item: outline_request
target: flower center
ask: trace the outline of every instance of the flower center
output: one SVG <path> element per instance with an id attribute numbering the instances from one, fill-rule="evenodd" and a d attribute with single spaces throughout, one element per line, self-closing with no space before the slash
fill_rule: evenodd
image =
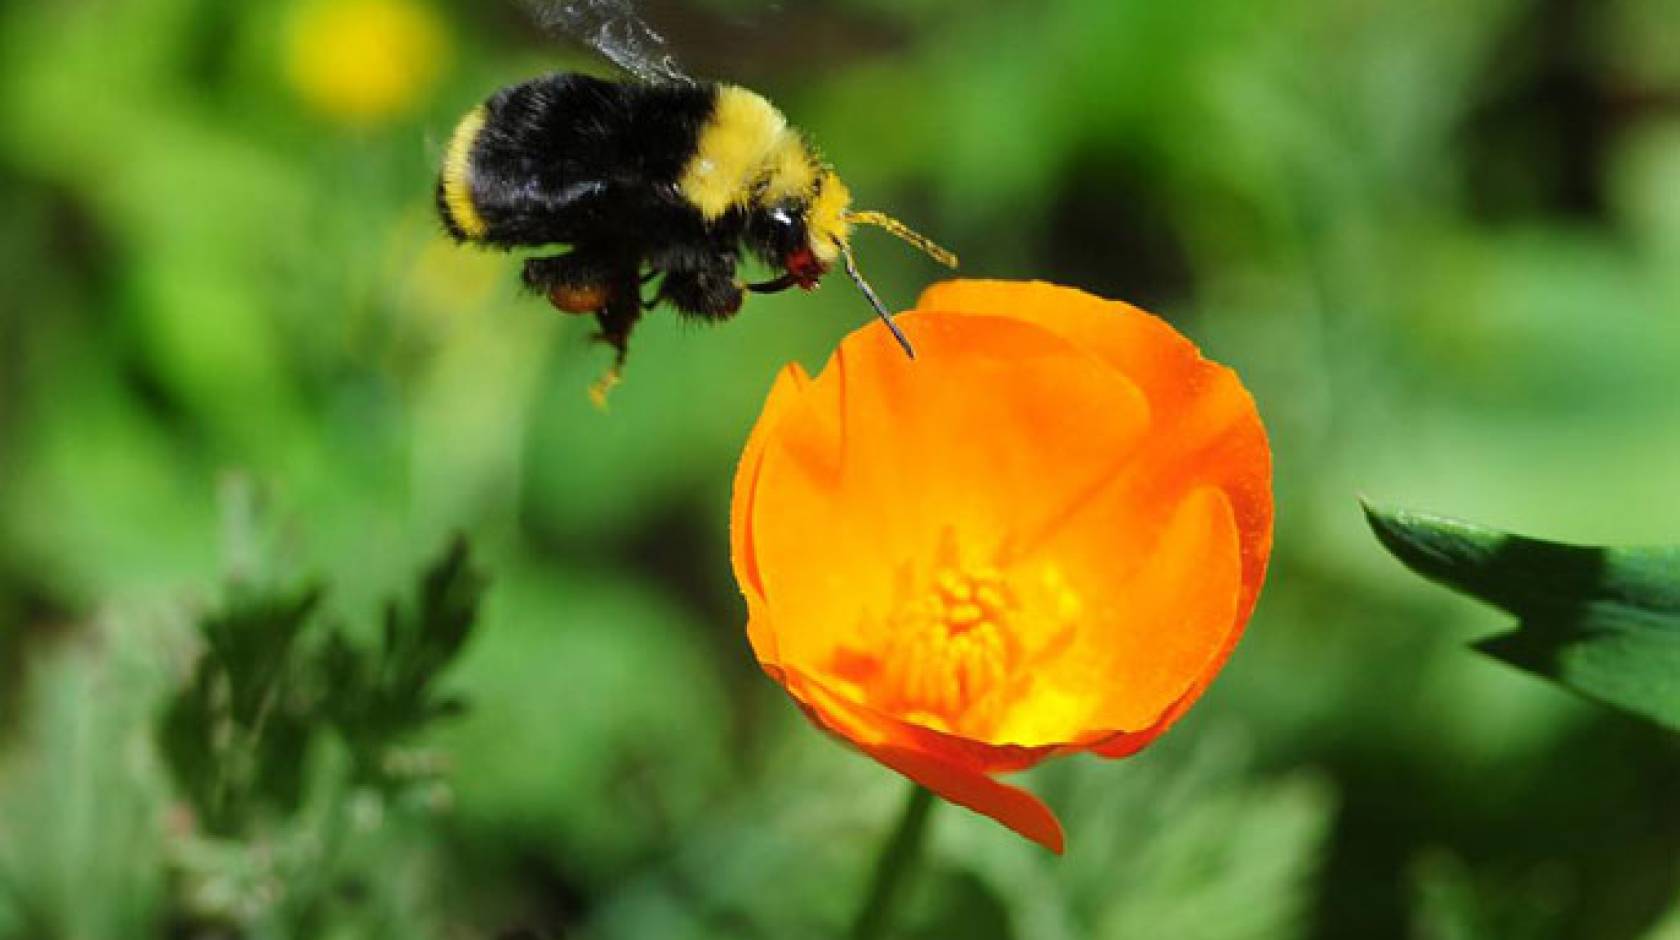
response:
<path id="1" fill-rule="evenodd" d="M 998 565 L 999 552 L 963 552 L 954 531 L 943 532 L 931 573 L 916 573 L 910 565 L 900 568 L 895 607 L 884 616 L 862 623 L 854 642 L 836 645 L 827 668 L 831 677 L 850 686 L 862 701 L 899 719 L 940 731 L 982 740 L 1021 734 L 1055 697 L 1054 676 L 1046 671 L 1070 647 L 1085 612 L 1084 602 L 1054 563 Z"/>
<path id="2" fill-rule="evenodd" d="M 894 620 L 875 690 L 881 702 L 908 719 L 946 730 L 976 731 L 995 722 L 998 702 L 1019 658 L 1020 648 L 1013 623 L 1020 605 L 1003 574 L 990 566 L 972 569 L 943 568 L 933 576 L 929 590 L 901 609 Z"/>

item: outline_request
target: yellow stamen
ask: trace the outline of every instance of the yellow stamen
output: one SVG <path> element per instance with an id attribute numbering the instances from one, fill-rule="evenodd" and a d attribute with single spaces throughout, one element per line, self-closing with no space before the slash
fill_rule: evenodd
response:
<path id="1" fill-rule="evenodd" d="M 1002 576 L 991 568 L 967 569 L 948 567 L 935 573 L 928 592 L 899 612 L 892 629 L 893 640 L 885 656 L 877 688 L 889 706 L 929 725 L 947 730 L 968 729 L 990 723 L 994 709 L 986 707 L 1006 688 L 1019 656 L 1019 643 L 1014 631 L 1018 605 Z"/>

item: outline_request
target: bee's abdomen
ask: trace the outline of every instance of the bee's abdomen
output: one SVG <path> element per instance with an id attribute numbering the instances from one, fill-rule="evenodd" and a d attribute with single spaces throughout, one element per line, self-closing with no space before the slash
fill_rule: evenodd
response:
<path id="1" fill-rule="evenodd" d="M 489 225 L 478 210 L 473 191 L 472 153 L 486 121 L 486 109 L 482 105 L 469 112 L 457 125 L 445 153 L 436 192 L 437 207 L 440 218 L 450 235 L 458 241 L 480 241 L 489 234 Z"/>
<path id="2" fill-rule="evenodd" d="M 631 232 L 647 229 L 649 211 L 660 211 L 691 154 L 715 99 L 715 85 L 653 86 L 610 82 L 583 75 L 562 73 L 546 76 L 502 90 L 461 120 L 446 149 L 436 194 L 439 216 L 455 239 L 505 247 L 565 243 L 610 237 L 615 229 Z"/>

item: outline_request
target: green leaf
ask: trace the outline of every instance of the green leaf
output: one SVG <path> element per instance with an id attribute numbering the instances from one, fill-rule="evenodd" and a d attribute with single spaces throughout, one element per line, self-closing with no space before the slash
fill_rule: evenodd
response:
<path id="1" fill-rule="evenodd" d="M 223 836 L 243 830 L 258 802 L 291 812 L 303 797 L 302 756 L 307 746 L 308 720 L 299 710 L 299 671 L 294 651 L 318 608 L 321 590 L 312 587 L 294 591 L 242 592 L 223 609 L 204 617 L 199 626 L 206 647 L 190 681 L 168 703 L 159 726 L 159 746 L 166 765 L 208 831 Z"/>
<path id="2" fill-rule="evenodd" d="M 265 811 L 284 817 L 297 813 L 305 797 L 305 756 L 324 731 L 335 729 L 349 747 L 356 783 L 395 789 L 431 769 L 426 754 L 399 755 L 395 750 L 434 722 L 460 713 L 466 705 L 459 698 L 437 691 L 435 682 L 454 662 L 471 633 L 487 580 L 472 564 L 465 538 L 457 538 L 440 559 L 422 572 L 413 604 L 387 603 L 379 646 L 357 645 L 341 625 L 320 626 L 323 588 L 242 589 L 198 624 L 206 648 L 190 679 L 168 703 L 159 726 L 159 747 L 172 776 L 207 831 L 218 836 L 246 836 L 255 816 Z"/>
<path id="3" fill-rule="evenodd" d="M 467 707 L 461 699 L 437 693 L 432 683 L 453 664 L 471 634 L 488 579 L 471 562 L 467 541 L 458 536 L 443 556 L 422 574 L 412 610 L 393 602 L 386 605 L 380 646 L 376 649 L 359 649 L 338 629 L 329 636 L 319 658 L 329 691 L 323 706 L 351 746 L 358 765 L 357 776 L 368 782 L 389 782 L 385 768 L 392 750 L 436 720 L 459 714 Z"/>
<path id="4" fill-rule="evenodd" d="M 1680 731 L 1680 548 L 1612 548 L 1569 545 L 1516 536 L 1464 522 L 1404 511 L 1382 510 L 1366 505 L 1366 515 L 1379 540 L 1394 555 L 1419 574 L 1498 607 L 1520 618 L 1520 629 L 1476 643 L 1477 650 L 1546 677 L 1595 700 Z"/>

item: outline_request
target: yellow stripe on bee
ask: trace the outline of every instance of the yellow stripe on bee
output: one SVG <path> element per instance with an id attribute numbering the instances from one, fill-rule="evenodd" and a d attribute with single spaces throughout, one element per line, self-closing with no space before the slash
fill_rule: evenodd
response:
<path id="1" fill-rule="evenodd" d="M 784 116 L 761 96 L 739 86 L 720 86 L 712 113 L 699 133 L 695 152 L 688 162 L 678 182 L 680 193 L 710 222 L 735 205 L 747 203 L 753 195 L 753 187 L 788 138 L 798 138 L 788 127 Z"/>
<path id="2" fill-rule="evenodd" d="M 486 121 L 487 113 L 482 105 L 467 113 L 456 127 L 446 151 L 441 174 L 445 204 L 455 225 L 471 240 L 480 240 L 488 233 L 488 225 L 479 213 L 472 196 L 471 173 L 471 156 L 473 147 Z"/>

